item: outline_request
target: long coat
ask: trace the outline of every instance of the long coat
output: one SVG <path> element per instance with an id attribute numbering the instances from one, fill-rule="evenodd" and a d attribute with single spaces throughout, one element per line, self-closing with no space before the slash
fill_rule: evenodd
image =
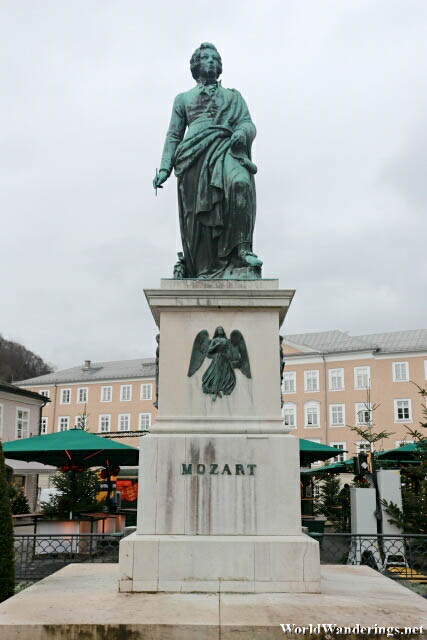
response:
<path id="1" fill-rule="evenodd" d="M 187 277 L 214 278 L 222 277 L 227 269 L 236 264 L 236 255 L 240 245 L 251 251 L 256 209 L 256 199 L 254 178 L 247 168 L 251 155 L 251 147 L 256 131 L 244 99 L 237 90 L 224 88 L 217 84 L 205 86 L 200 84 L 189 91 L 178 95 L 174 102 L 170 125 L 167 134 L 160 168 L 170 173 L 173 167 L 178 180 L 178 199 L 181 234 Z M 232 144 L 230 139 L 235 130 L 244 133 L 244 144 Z"/>

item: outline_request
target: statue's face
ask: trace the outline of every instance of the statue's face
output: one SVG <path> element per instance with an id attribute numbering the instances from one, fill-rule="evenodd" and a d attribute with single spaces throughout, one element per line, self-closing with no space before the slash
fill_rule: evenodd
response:
<path id="1" fill-rule="evenodd" d="M 209 78 L 213 78 L 217 79 L 219 75 L 219 63 L 218 56 L 216 51 L 212 49 L 206 48 L 201 51 L 200 55 L 200 59 L 199 76 L 204 79 Z"/>

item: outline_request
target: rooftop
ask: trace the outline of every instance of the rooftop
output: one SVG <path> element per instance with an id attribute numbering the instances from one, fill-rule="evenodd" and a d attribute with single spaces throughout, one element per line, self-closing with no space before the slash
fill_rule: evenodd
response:
<path id="1" fill-rule="evenodd" d="M 367 350 L 388 353 L 419 351 L 427 351 L 427 328 L 418 330 L 412 330 L 351 336 L 346 332 L 335 330 L 323 332 L 287 335 L 284 336 L 284 342 L 301 348 L 305 353 L 337 353 Z"/>
<path id="2" fill-rule="evenodd" d="M 45 404 L 51 400 L 35 392 L 28 390 L 23 389 L 19 387 L 14 384 L 9 383 L 3 380 L 0 380 L 0 391 L 36 399 L 36 400 L 40 400 Z"/>
<path id="3" fill-rule="evenodd" d="M 33 386 L 81 382 L 92 382 L 106 380 L 124 379 L 145 378 L 155 378 L 155 358 L 141 358 L 143 359 L 121 360 L 116 361 L 96 362 L 86 361 L 81 365 L 25 380 L 15 383 L 21 386 Z"/>

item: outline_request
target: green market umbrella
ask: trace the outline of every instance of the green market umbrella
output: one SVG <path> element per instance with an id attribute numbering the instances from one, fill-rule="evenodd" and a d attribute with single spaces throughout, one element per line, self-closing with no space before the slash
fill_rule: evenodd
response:
<path id="1" fill-rule="evenodd" d="M 120 469 L 119 465 L 133 466 L 138 464 L 139 452 L 136 448 L 101 437 L 78 428 L 70 430 L 8 442 L 3 445 L 5 458 L 31 462 L 37 462 L 57 467 L 64 472 L 70 472 L 73 485 L 75 484 L 76 473 L 92 467 L 104 467 L 100 476 L 107 481 L 107 496 L 106 500 L 109 510 L 112 510 L 111 492 L 112 488 L 111 476 L 119 473 Z"/>
<path id="2" fill-rule="evenodd" d="M 381 466 L 381 463 L 388 463 L 392 465 L 394 464 L 394 468 L 399 468 L 399 463 L 416 463 L 415 455 L 419 452 L 419 448 L 417 444 L 409 443 L 408 444 L 394 449 L 374 453 L 377 462 L 377 466 Z M 301 472 L 305 475 L 319 475 L 326 474 L 330 472 L 337 473 L 348 473 L 353 471 L 354 462 L 354 458 L 350 458 L 350 459 L 340 462 L 333 463 L 319 468 L 305 470 Z"/>
<path id="3" fill-rule="evenodd" d="M 407 444 L 393 449 L 380 452 L 377 453 L 376 456 L 380 461 L 386 459 L 386 460 L 405 461 L 411 461 L 420 451 L 420 449 L 416 443 L 409 443 Z"/>
<path id="4" fill-rule="evenodd" d="M 321 460 L 326 460 L 335 457 L 344 451 L 344 450 L 319 443 L 312 442 L 312 441 L 300 438 L 300 465 L 304 467 L 313 462 Z"/>
<path id="5" fill-rule="evenodd" d="M 70 430 L 7 442 L 3 444 L 4 454 L 6 458 L 30 462 L 33 461 L 58 467 L 65 465 L 73 465 L 86 468 L 99 466 L 110 467 L 119 465 L 134 466 L 138 464 L 139 452 L 136 448 L 90 433 L 78 428 Z"/>
<path id="6" fill-rule="evenodd" d="M 351 473 L 353 470 L 354 459 L 352 458 L 345 461 L 333 463 L 322 467 L 318 467 L 314 469 L 309 469 L 301 471 L 301 474 L 306 475 L 319 475 L 326 474 L 330 472 L 339 473 Z M 340 452 L 343 450 L 339 450 Z"/>

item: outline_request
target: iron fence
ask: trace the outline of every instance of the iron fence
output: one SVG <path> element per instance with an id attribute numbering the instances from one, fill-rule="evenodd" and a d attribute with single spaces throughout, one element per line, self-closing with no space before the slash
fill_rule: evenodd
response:
<path id="1" fill-rule="evenodd" d="M 123 537 L 123 533 L 112 533 L 110 534 L 72 534 L 66 535 L 26 534 L 14 536 L 16 579 L 16 583 L 38 581 L 70 563 L 113 563 L 118 562 L 119 552 L 119 542 Z"/>
<path id="2" fill-rule="evenodd" d="M 427 583 L 427 535 L 385 535 L 359 534 L 355 535 L 348 533 L 310 533 L 311 536 L 319 541 L 321 564 L 341 564 L 356 565 L 365 564 L 394 579 L 401 580 L 408 580 Z"/>
<path id="3" fill-rule="evenodd" d="M 401 580 L 408 580 L 427 583 L 427 535 L 354 535 L 346 533 L 309 533 L 313 538 L 319 541 L 321 564 L 365 564 L 394 579 Z M 16 578 L 17 583 L 38 581 L 70 563 L 117 563 L 119 555 L 119 543 L 123 536 L 122 532 L 109 534 L 75 534 L 63 535 L 27 534 L 14 536 L 15 548 Z"/>

